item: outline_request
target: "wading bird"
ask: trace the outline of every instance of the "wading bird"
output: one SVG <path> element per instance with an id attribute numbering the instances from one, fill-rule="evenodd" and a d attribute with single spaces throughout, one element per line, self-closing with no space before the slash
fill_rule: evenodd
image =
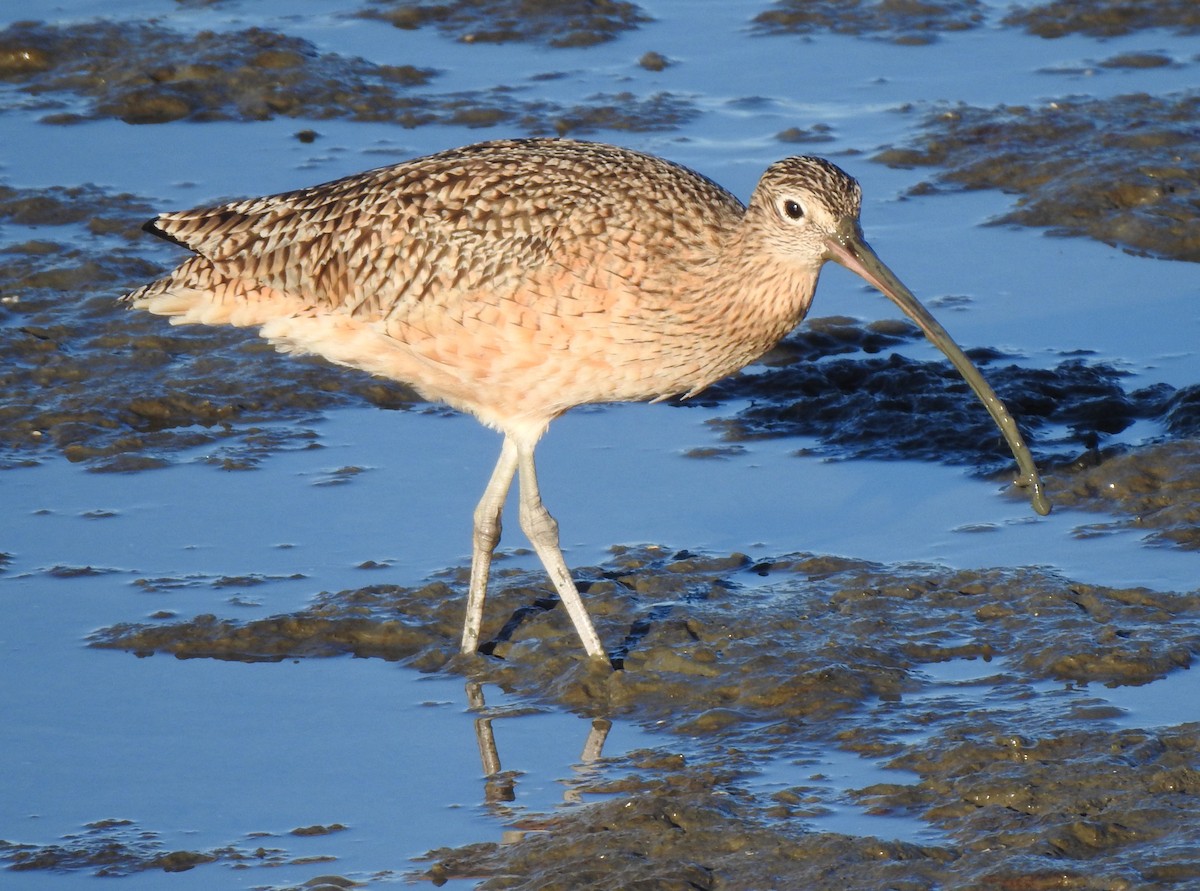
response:
<path id="1" fill-rule="evenodd" d="M 471 145 L 284 194 L 158 216 L 144 228 L 195 252 L 169 275 L 126 296 L 129 303 L 177 322 L 252 326 L 282 351 L 313 354 L 399 382 L 472 415 L 504 436 L 499 459 L 474 514 L 473 557 L 462 643 L 464 653 L 478 647 L 491 560 L 501 532 L 501 511 L 515 473 L 520 475 L 519 521 L 549 574 L 589 657 L 604 658 L 603 648 L 560 551 L 557 524 L 541 501 L 534 463 L 534 448 L 552 420 L 578 404 L 688 397 L 757 359 L 795 327 L 808 312 L 823 264 L 830 259 L 854 271 L 896 303 L 950 359 L 990 412 L 1011 447 L 1037 512 L 1049 510 L 1033 460 L 1006 408 L 947 333 L 866 244 L 859 223 L 861 191 L 855 179 L 824 159 L 792 156 L 768 167 L 747 204 L 697 172 L 656 157 L 608 145 L 560 139 L 524 139 Z"/>

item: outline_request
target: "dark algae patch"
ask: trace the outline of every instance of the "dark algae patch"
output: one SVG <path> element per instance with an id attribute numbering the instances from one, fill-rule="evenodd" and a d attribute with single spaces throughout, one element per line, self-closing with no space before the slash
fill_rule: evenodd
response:
<path id="1" fill-rule="evenodd" d="M 399 409 L 416 401 L 407 388 L 313 361 L 291 361 L 246 332 L 168 326 L 120 308 L 115 298 L 160 273 L 162 267 L 139 256 L 135 240 L 150 210 L 141 200 L 88 186 L 27 191 L 0 186 L 0 221 L 30 227 L 30 239 L 0 250 L 0 411 L 0 467 L 35 462 L 49 449 L 98 469 L 134 470 L 169 463 L 180 450 L 203 445 L 216 446 L 211 459 L 230 467 L 250 466 L 271 450 L 310 446 L 314 434 L 299 424 L 323 408 L 364 402 Z"/>
<path id="2" fill-rule="evenodd" d="M 451 0 L 447 2 L 425 3 L 400 0 L 374 0 L 360 15 L 369 18 L 379 18 L 403 29 L 417 29 L 431 24 L 445 35 L 464 43 L 494 43 L 523 42 L 538 43 L 560 48 L 589 46 L 608 41 L 650 20 L 636 4 L 619 0 Z"/>
<path id="3" fill-rule="evenodd" d="M 1159 28 L 1186 35 L 1200 32 L 1200 8 L 1191 0 L 1055 0 L 1040 3 L 996 4 L 994 8 L 977 0 L 780 0 L 753 18 L 754 29 L 763 34 L 808 34 L 822 32 L 886 38 L 898 43 L 923 45 L 937 39 L 938 34 L 972 29 L 994 21 L 1047 39 L 1076 34 L 1097 38 L 1108 38 Z"/>
<path id="4" fill-rule="evenodd" d="M 1051 473 L 1049 483 L 1055 494 L 1056 506 L 1116 514 L 1117 519 L 1084 526 L 1076 533 L 1082 536 L 1093 536 L 1128 530 L 1145 532 L 1148 541 L 1155 544 L 1176 546 L 1188 550 L 1200 550 L 1200 439 L 1188 439 L 1157 443 L 1137 449 L 1096 455 L 1094 461 L 1085 457 L 1076 464 Z"/>
<path id="5" fill-rule="evenodd" d="M 245 622 L 202 616 L 188 622 L 114 626 L 95 635 L 92 646 L 189 657 L 252 660 L 353 655 L 396 660 L 425 671 L 453 671 L 475 684 L 495 684 L 526 699 L 656 730 L 662 746 L 607 759 L 572 787 L 606 800 L 520 819 L 518 841 L 431 851 L 421 868 L 432 881 L 473 876 L 487 888 L 615 887 L 702 888 L 824 887 L 830 874 L 861 888 L 1185 888 L 1197 873 L 1188 852 L 1200 848 L 1200 726 L 1125 731 L 1074 686 L 1143 684 L 1188 667 L 1200 651 L 1199 595 L 1091 585 L 1036 567 L 959 570 L 933 565 L 888 565 L 830 556 L 790 554 L 753 560 L 741 554 L 714 556 L 649 547 L 615 549 L 612 560 L 576 573 L 599 630 L 622 669 L 586 663 L 540 572 L 507 569 L 494 587 L 485 622 L 486 657 L 457 654 L 465 570 L 416 588 L 380 585 L 320 595 L 300 612 Z M 833 748 L 884 762 L 895 771 L 894 781 L 850 791 L 850 797 L 868 810 L 924 821 L 931 829 L 921 844 L 820 831 L 827 807 L 846 805 L 820 783 L 783 788 L 759 782 L 763 763 L 806 763 Z M 955 662 L 979 665 L 971 681 L 938 681 L 938 666 Z"/>
<path id="6" fill-rule="evenodd" d="M 1012 463 L 1008 450 L 972 391 L 951 366 L 941 361 L 920 361 L 893 352 L 885 356 L 803 361 L 732 378 L 714 385 L 709 399 L 750 401 L 732 417 L 712 422 L 731 441 L 798 435 L 821 438 L 820 450 L 834 455 L 878 459 L 909 458 L 975 466 L 986 472 L 997 472 Z M 1185 393 L 1164 384 L 1129 390 L 1124 384 L 1129 373 L 1108 365 L 1072 359 L 1048 369 L 1030 368 L 1004 361 L 1004 356 L 988 350 L 967 351 L 1031 438 L 1040 463 L 1067 464 L 1092 445 L 1142 419 L 1164 420 Z M 1049 438 L 1038 433 L 1046 428 L 1061 430 Z"/>
<path id="7" fill-rule="evenodd" d="M 1169 29 L 1181 34 L 1200 34 L 1200 7 L 1192 0 L 1159 0 L 1136 2 L 1128 0 L 1054 0 L 1050 2 L 1022 6 L 1009 12 L 1002 21 L 1006 25 L 1020 27 L 1042 38 L 1056 38 L 1072 34 L 1080 34 L 1099 38 L 1119 36 L 1151 28 Z"/>
<path id="8" fill-rule="evenodd" d="M 189 36 L 156 24 L 99 21 L 70 25 L 16 23 L 0 33 L 0 58 L 36 60 L 36 64 L 11 64 L 0 73 L 41 105 L 49 121 L 57 123 L 108 117 L 141 124 L 186 120 L 259 120 L 274 117 L 336 117 L 418 124 L 432 114 L 425 101 L 409 93 L 409 88 L 427 83 L 435 72 L 408 66 L 381 66 L 360 59 L 320 53 L 308 41 L 257 28 L 228 32 L 205 31 Z M 63 100 L 73 95 L 83 100 L 82 106 Z"/>
<path id="9" fill-rule="evenodd" d="M 714 891 L 718 889 L 825 888 L 932 888 L 931 880 L 952 873 L 955 852 L 936 846 L 806 831 L 802 824 L 764 819 L 762 812 L 723 777 L 719 766 L 679 770 L 654 787 L 598 805 L 549 815 L 537 828 L 510 845 L 488 843 L 430 852 L 424 877 L 437 883 L 456 878 L 483 879 L 477 889 L 573 888 L 590 889 L 632 888 L 671 891 Z"/>
<path id="10" fill-rule="evenodd" d="M 0 840 L 0 860 L 11 873 L 46 872 L 60 873 L 81 872 L 104 878 L 115 878 L 155 872 L 178 873 L 214 863 L 237 869 L 319 863 L 335 859 L 325 855 L 297 855 L 287 852 L 287 839 L 268 832 L 254 832 L 234 842 L 213 848 L 196 850 L 171 848 L 160 833 L 127 819 L 103 819 L 87 824 L 79 830 L 50 843 L 41 844 Z M 328 826 L 298 827 L 289 834 L 296 836 L 316 836 L 344 830 L 344 826 L 335 823 Z M 329 886 L 337 885 L 339 878 L 325 877 Z M 348 888 L 354 883 L 339 879 Z"/>
<path id="11" fill-rule="evenodd" d="M 595 132 L 600 129 L 647 131 L 671 129 L 699 113 L 687 98 L 660 92 L 647 97 L 624 93 L 600 93 L 570 106 L 522 97 L 520 89 L 503 85 L 476 92 L 436 93 L 427 89 L 437 72 L 405 64 L 381 65 L 359 58 L 319 52 L 311 42 L 260 28 L 186 34 L 153 24 L 98 21 L 71 25 L 17 23 L 0 32 L 0 76 L 27 96 L 22 106 L 42 111 L 42 122 L 64 124 L 111 117 L 133 124 L 159 124 L 177 121 L 252 121 L 283 117 L 309 119 L 347 118 L 355 121 L 395 123 L 403 127 L 443 124 L 485 128 L 503 125 L 533 135 Z"/>
<path id="12" fill-rule="evenodd" d="M 1164 96 L 1137 94 L 1101 99 L 1086 97 L 1064 98 L 1038 107 L 1004 106 L 991 109 L 961 106 L 928 116 L 915 146 L 886 149 L 873 159 L 894 166 L 937 166 L 936 186 L 918 186 L 918 193 L 938 188 L 999 189 L 1016 196 L 1014 209 L 995 222 L 1048 228 L 1053 234 L 1082 235 L 1138 253 L 1178 260 L 1200 262 L 1200 94 L 1189 92 Z"/>
<path id="13" fill-rule="evenodd" d="M 921 44 L 932 42 L 940 32 L 961 31 L 979 26 L 984 21 L 986 8 L 977 0 L 815 0 L 779 0 L 771 8 L 756 15 L 752 21 L 756 32 L 773 35 L 829 32 L 859 36 L 873 36 L 884 37 L 898 43 Z"/>
<path id="14" fill-rule="evenodd" d="M 128 240 L 139 238 L 141 224 L 153 211 L 151 205 L 136 196 L 127 194 L 111 194 L 96 186 L 89 184 L 71 187 L 57 186 L 39 190 L 19 189 L 0 184 L 0 220 L 15 225 L 29 227 L 52 227 L 75 223 L 85 224 L 90 233 L 97 235 L 114 234 Z M 18 294 L 19 287 L 6 278 L 1 285 L 0 296 Z M 38 242 L 33 242 L 30 251 L 36 252 Z"/>

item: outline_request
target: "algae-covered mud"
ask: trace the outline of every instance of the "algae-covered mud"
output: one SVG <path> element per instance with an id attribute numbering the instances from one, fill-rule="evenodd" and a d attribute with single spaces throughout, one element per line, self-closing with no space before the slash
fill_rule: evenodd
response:
<path id="1" fill-rule="evenodd" d="M 1200 517 L 1196 514 L 1200 501 L 1200 444 L 1195 438 L 1174 442 L 1155 443 L 1142 448 L 1106 455 L 1086 456 L 1074 466 L 1055 476 L 1059 505 L 1101 512 L 1113 512 L 1117 518 L 1086 525 L 1080 531 L 1080 535 L 1101 535 L 1123 529 L 1146 530 L 1146 541 L 1162 545 L 1174 545 L 1190 550 L 1200 549 Z"/>
<path id="2" fill-rule="evenodd" d="M 380 1 L 179 3 L 18 0 L 0 19 L 0 705 L 0 886 L 71 889 L 95 883 L 274 889 L 364 887 L 738 889 L 1189 889 L 1200 883 L 1200 716 L 1193 665 L 1200 648 L 1196 275 L 1199 172 L 1194 3 L 938 2 L 695 4 Z M 612 664 L 588 664 L 546 579 L 508 518 L 477 655 L 459 654 L 472 510 L 498 445 L 488 434 L 399 384 L 277 352 L 246 330 L 181 327 L 121 308 L 116 299 L 179 262 L 180 251 L 141 232 L 153 213 L 307 185 L 482 138 L 558 133 L 610 140 L 686 163 L 747 198 L 762 169 L 784 154 L 825 154 L 863 181 L 865 236 L 953 333 L 1015 414 L 1044 472 L 1055 513 L 1035 519 L 1012 486 L 1011 456 L 976 398 L 914 328 L 834 269 L 822 279 L 810 319 L 752 367 L 687 401 L 573 412 L 555 424 L 541 452 L 544 495 Z"/>
<path id="3" fill-rule="evenodd" d="M 361 12 L 362 16 L 379 18 L 403 29 L 415 29 L 434 24 L 442 33 L 465 43 L 535 42 L 558 48 L 584 47 L 608 41 L 650 19 L 636 4 L 614 0 L 489 0 L 457 0 L 447 3 L 416 3 L 393 0 L 375 0 Z"/>
<path id="4" fill-rule="evenodd" d="M 617 671 L 581 660 L 539 573 L 502 571 L 502 591 L 488 602 L 490 614 L 502 619 L 482 648 L 493 660 L 456 655 L 462 608 L 453 591 L 466 581 L 460 572 L 421 588 L 376 585 L 319 596 L 303 611 L 246 622 L 207 615 L 193 621 L 114 626 L 93 634 L 91 645 L 139 653 L 254 661 L 343 655 L 403 660 L 422 670 L 439 670 L 453 663 L 472 678 L 554 698 L 596 716 L 632 713 L 641 719 L 677 723 L 680 732 L 710 724 L 709 709 L 723 710 L 714 722 L 751 736 L 774 733 L 756 722 L 809 721 L 822 737 L 837 730 L 838 719 L 876 700 L 890 702 L 923 686 L 917 674 L 929 665 L 960 659 L 998 660 L 1022 682 L 1147 683 L 1189 663 L 1200 646 L 1200 595 L 1098 588 L 1036 568 L 971 571 L 929 566 L 889 567 L 854 560 L 800 554 L 753 560 L 740 553 L 717 558 L 659 549 L 620 549 L 613 563 L 576 571 L 601 636 L 612 642 Z M 852 737 L 880 744 L 897 729 L 876 725 L 856 729 Z"/>
<path id="5" fill-rule="evenodd" d="M 664 130 L 685 121 L 695 113 L 687 99 L 663 93 L 642 99 L 624 92 L 591 95 L 586 102 L 565 105 L 525 98 L 511 84 L 473 93 L 438 93 L 427 90 L 437 71 L 408 64 L 377 64 L 360 58 L 320 52 L 309 41 L 258 28 L 186 34 L 153 24 L 98 21 L 64 26 L 35 22 L 13 24 L 0 33 L 0 79 L 14 85 L 24 96 L 22 107 L 41 112 L 43 123 L 68 124 L 109 117 L 131 124 L 159 124 L 174 121 L 262 120 L 277 117 L 323 120 L 340 117 L 363 122 L 387 122 L 408 128 L 437 123 L 473 127 L 512 126 L 531 134 L 585 134 L 603 130 Z"/>
<path id="6" fill-rule="evenodd" d="M 1127 3 L 1120 0 L 1055 0 L 1045 3 L 1033 3 L 1009 12 L 1003 19 L 1004 24 L 1022 27 L 1043 38 L 1057 38 L 1072 34 L 1084 34 L 1094 37 L 1114 37 L 1145 29 L 1161 28 L 1174 30 L 1182 34 L 1195 34 L 1200 28 L 1200 10 L 1187 0 L 1159 0 L 1147 3 Z"/>
<path id="7" fill-rule="evenodd" d="M 51 871 L 85 870 L 99 877 L 114 878 L 149 872 L 181 873 L 202 865 L 222 862 L 241 869 L 278 867 L 295 860 L 286 849 L 287 839 L 264 831 L 208 851 L 167 850 L 156 832 L 139 827 L 133 820 L 107 819 L 85 825 L 81 832 L 65 837 L 58 843 L 43 846 L 0 842 L 0 857 L 10 862 L 10 869 L 18 874 L 44 870 Z M 344 830 L 344 825 L 298 827 L 287 834 L 294 837 L 320 836 Z M 350 887 L 352 883 L 338 877 L 317 876 L 310 887 Z M 331 857 L 309 856 L 302 861 L 307 865 L 335 859 Z"/>
<path id="8" fill-rule="evenodd" d="M 816 362 L 798 357 L 769 370 L 719 383 L 708 397 L 737 396 L 751 402 L 736 417 L 720 424 L 727 438 L 735 440 L 765 436 L 800 435 L 817 437 L 831 453 L 880 458 L 903 456 L 997 469 L 1006 464 L 1008 454 L 988 418 L 975 411 L 974 395 L 953 369 L 939 362 L 920 361 L 893 354 L 888 356 L 844 358 Z M 1179 390 L 1163 384 L 1132 390 L 1126 389 L 1129 373 L 1111 366 L 1069 358 L 1048 369 L 1028 369 L 991 350 L 975 350 L 971 357 L 1024 426 L 1038 438 L 1043 464 L 1068 464 L 1108 435 L 1120 433 L 1138 420 L 1169 421 L 1195 400 L 1193 388 Z M 911 415 L 926 419 L 918 429 L 903 423 Z M 803 347 L 807 338 L 799 336 L 788 343 Z"/>
<path id="9" fill-rule="evenodd" d="M 979 26 L 985 19 L 985 5 L 977 0 L 943 0 L 939 2 L 882 2 L 806 2 L 802 0 L 779 0 L 771 8 L 756 15 L 753 24 L 762 33 L 776 35 L 832 32 L 864 36 L 883 36 L 898 43 L 919 44 L 934 41 L 939 32 L 965 30 Z"/>
<path id="10" fill-rule="evenodd" d="M 1016 208 L 995 222 L 1045 227 L 1061 234 L 1084 234 L 1108 244 L 1175 259 L 1200 261 L 1200 238 L 1195 225 L 1197 203 L 1200 199 L 1200 147 L 1196 140 L 1200 95 L 1190 92 L 1161 96 L 1134 94 L 1102 99 L 1071 97 L 1032 107 L 975 108 L 962 106 L 932 115 L 924 125 L 925 133 L 917 149 L 889 149 L 875 158 L 889 164 L 936 165 L 938 181 L 967 189 L 992 188 L 1020 196 Z"/>
<path id="11" fill-rule="evenodd" d="M 114 297 L 162 269 L 133 248 L 142 224 L 152 213 L 149 205 L 127 194 L 112 195 L 93 185 L 41 190 L 0 188 L 0 220 L 28 235 L 0 250 L 0 348 L 6 360 L 0 371 L 0 465 L 15 466 L 38 460 L 51 450 L 97 469 L 128 470 L 162 465 L 180 449 L 228 440 L 229 451 L 213 453 L 230 466 L 244 466 L 269 449 L 302 446 L 312 440 L 301 424 L 285 433 L 255 432 L 256 422 L 287 417 L 299 420 L 317 410 L 353 401 L 397 408 L 412 403 L 413 395 L 398 385 L 336 370 L 323 363 L 286 361 L 270 348 L 237 332 L 165 327 L 115 306 Z"/>
<path id="12" fill-rule="evenodd" d="M 1200 863 L 1176 853 L 1200 845 L 1200 818 L 1193 806 L 1200 758 L 1200 724 L 1161 734 L 1118 730 L 1107 712 L 1081 699 L 1042 703 L 1035 718 L 1004 713 L 1051 684 L 1145 684 L 1190 664 L 1200 650 L 1200 595 L 1084 585 L 1043 569 L 952 570 L 935 566 L 893 567 L 799 553 L 754 561 L 739 553 L 719 558 L 632 548 L 606 564 L 576 572 L 602 637 L 616 642 L 621 671 L 582 662 L 564 616 L 547 599 L 541 574 L 507 572 L 489 608 L 505 622 L 481 657 L 456 655 L 461 608 L 450 587 L 466 584 L 462 574 L 414 590 L 381 584 L 322 596 L 302 612 L 247 622 L 213 617 L 104 629 L 92 644 L 137 652 L 251 661 L 352 655 L 400 660 L 426 671 L 452 671 L 591 715 L 641 722 L 666 733 L 664 752 L 683 748 L 686 758 L 632 756 L 613 760 L 601 778 L 580 791 L 617 796 L 607 803 L 546 819 L 514 845 L 478 845 L 431 854 L 430 878 L 493 876 L 483 887 L 507 888 L 514 873 L 530 888 L 569 874 L 575 887 L 675 886 L 680 874 L 697 888 L 803 887 L 834 871 L 868 887 L 1016 887 L 1028 887 L 1061 870 L 1079 888 L 1145 887 L 1167 875 L 1179 882 L 1200 875 Z M 901 844 L 812 833 L 805 820 L 830 803 L 819 788 L 755 789 L 756 764 L 805 757 L 825 744 L 886 759 L 897 779 L 852 793 L 875 809 L 913 815 L 939 829 L 938 843 Z M 957 685 L 937 679 L 940 665 L 971 665 L 974 677 Z M 968 690 L 992 703 L 974 716 L 955 707 Z M 612 850 L 611 863 L 579 868 Z"/>
<path id="13" fill-rule="evenodd" d="M 1188 0 L 1159 0 L 1143 3 L 1130 3 L 1123 0 L 1058 0 L 1046 3 L 1022 3 L 992 23 L 996 7 L 980 0 L 886 0 L 877 3 L 866 0 L 778 0 L 771 8 L 755 15 L 754 26 L 765 34 L 807 34 L 829 32 L 881 37 L 903 44 L 920 44 L 934 41 L 939 33 L 973 29 L 990 23 L 1021 28 L 1042 38 L 1057 38 L 1077 33 L 1100 38 L 1124 35 L 1146 29 L 1164 28 L 1191 35 L 1200 30 L 1200 11 Z"/>

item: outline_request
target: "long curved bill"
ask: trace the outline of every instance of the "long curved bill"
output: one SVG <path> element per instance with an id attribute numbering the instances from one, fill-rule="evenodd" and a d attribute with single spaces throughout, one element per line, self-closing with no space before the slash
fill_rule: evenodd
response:
<path id="1" fill-rule="evenodd" d="M 929 340 L 944 353 L 986 407 L 1003 434 L 1017 462 L 1021 474 L 1015 484 L 1028 488 L 1032 507 L 1038 514 L 1047 515 L 1051 507 L 1032 457 L 1011 414 L 980 373 L 945 330 L 911 292 L 877 256 L 866 242 L 856 221 L 847 219 L 826 241 L 827 256 L 863 278 L 890 299 L 919 326 Z"/>

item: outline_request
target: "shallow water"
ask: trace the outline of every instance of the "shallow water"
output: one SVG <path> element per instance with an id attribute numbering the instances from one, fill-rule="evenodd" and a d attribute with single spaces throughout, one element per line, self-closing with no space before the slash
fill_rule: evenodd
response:
<path id="1" fill-rule="evenodd" d="M 0 637 L 0 840 L 47 847 L 75 834 L 164 851 L 233 851 L 168 879 L 176 887 L 287 887 L 330 873 L 372 884 L 397 883 L 425 851 L 503 839 L 569 800 L 610 801 L 596 790 L 630 770 L 626 756 L 647 748 L 704 762 L 724 739 L 616 714 L 599 765 L 582 763 L 591 720 L 539 696 L 484 687 L 503 770 L 515 771 L 512 803 L 484 776 L 465 678 L 374 659 L 297 659 L 274 663 L 134 657 L 84 646 L 95 628 L 210 613 L 243 621 L 302 609 L 315 594 L 381 583 L 412 585 L 469 559 L 470 516 L 500 443 L 470 419 L 438 413 L 339 407 L 261 425 L 313 434 L 267 450 L 254 471 L 223 472 L 207 460 L 222 444 L 178 450 L 168 468 L 134 473 L 94 473 L 51 452 L 0 475 Z M 1156 29 L 1104 40 L 1076 35 L 1048 41 L 997 24 L 1004 7 L 987 3 L 988 25 L 917 46 L 847 35 L 751 37 L 746 25 L 767 4 L 690 4 L 662 0 L 647 9 L 657 20 L 587 50 L 458 43 L 429 28 L 409 32 L 353 17 L 354 3 L 40 3 L 15 0 L 0 17 L 70 23 L 104 15 L 135 22 L 152 17 L 181 32 L 263 26 L 312 41 L 320 51 L 438 69 L 433 92 L 489 90 L 501 75 L 524 98 L 568 105 L 599 92 L 677 93 L 700 112 L 692 121 L 660 132 L 595 131 L 591 136 L 659 153 L 697 168 L 746 198 L 764 165 L 792 151 L 828 154 L 862 180 L 865 230 L 878 251 L 965 346 L 995 346 L 1033 367 L 1052 367 L 1072 350 L 1131 371 L 1134 387 L 1160 382 L 1183 388 L 1200 380 L 1195 264 L 1134 256 L 1089 240 L 981 224 L 1012 209 L 1013 197 L 990 190 L 907 196 L 931 171 L 893 169 L 867 160 L 880 147 L 910 142 L 925 113 L 949 104 L 1029 104 L 1068 94 L 1170 93 L 1191 87 L 1196 69 L 1194 38 Z M 539 451 L 541 483 L 573 567 L 603 562 L 612 543 L 643 543 L 762 559 L 799 551 L 891 564 L 1052 568 L 1076 583 L 1184 592 L 1195 590 L 1195 554 L 1143 542 L 1139 528 L 1084 532 L 1106 516 L 1065 510 L 1037 519 L 1024 501 L 959 468 L 909 461 L 832 460 L 794 454 L 816 443 L 794 438 L 754 441 L 718 460 L 687 457 L 687 450 L 723 445 L 710 421 L 725 410 L 633 405 L 576 411 L 555 424 Z M 471 128 L 292 119 L 131 126 L 111 119 L 51 126 L 11 84 L 1 87 L 0 184 L 29 190 L 94 183 L 115 194 L 126 190 L 164 209 L 292 188 L 472 140 L 522 134 L 520 127 Z M 996 681 L 1004 662 L 961 659 L 926 664 L 927 684 L 895 706 L 1038 728 L 1150 730 L 1200 721 L 1198 675 L 1178 669 L 1143 687 L 1115 687 L 1050 680 Z M 884 813 L 846 790 L 917 781 L 887 753 L 848 752 L 844 739 L 808 751 L 753 749 L 741 787 L 763 797 L 785 788 L 814 785 L 814 813 L 780 820 L 816 830 L 942 846 L 954 833 L 898 806 Z M 814 314 L 875 318 L 895 313 L 856 280 L 833 268 L 823 278 Z M 65 888 L 91 882 L 97 864 L 4 873 L 4 887 Z M 82 227 L 4 224 L 0 244 L 82 239 Z M 1098 61 L 1135 50 L 1168 54 L 1175 65 L 1107 70 Z M 506 566 L 534 568 L 513 516 L 506 518 Z M 810 144 L 777 141 L 776 132 L 826 123 L 830 139 Z M 160 869 L 123 876 L 122 886 L 162 887 Z M 662 73 L 645 71 L 636 60 L 651 49 L 673 61 Z M 132 248 L 164 267 L 177 256 L 166 245 Z M 1162 432 L 1148 424 L 1115 437 L 1133 446 Z M 928 741 L 908 726 L 893 739 L 914 748 Z M 929 360 L 933 348 L 913 342 L 900 352 Z M 338 824 L 346 829 L 296 836 L 293 829 Z M 291 137 L 308 125 L 322 134 L 312 145 Z M 132 825 L 84 827 L 108 819 Z"/>

